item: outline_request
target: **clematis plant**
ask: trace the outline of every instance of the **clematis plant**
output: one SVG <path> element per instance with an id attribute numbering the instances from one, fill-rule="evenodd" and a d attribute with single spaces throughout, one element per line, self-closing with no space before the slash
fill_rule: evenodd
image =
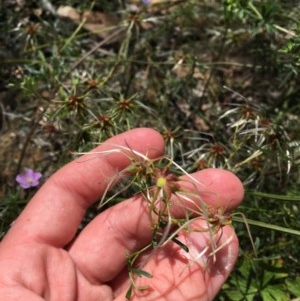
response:
<path id="1" fill-rule="evenodd" d="M 27 168 L 23 173 L 19 174 L 16 176 L 16 180 L 23 189 L 27 189 L 33 187 L 35 187 L 39 185 L 39 181 L 42 176 L 42 175 L 40 172 Z"/>

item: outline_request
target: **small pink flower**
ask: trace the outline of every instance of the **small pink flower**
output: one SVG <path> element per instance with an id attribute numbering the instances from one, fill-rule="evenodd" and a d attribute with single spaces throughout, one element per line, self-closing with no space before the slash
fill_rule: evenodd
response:
<path id="1" fill-rule="evenodd" d="M 31 169 L 26 169 L 25 172 L 16 176 L 16 180 L 23 189 L 27 189 L 33 187 L 35 187 L 39 185 L 39 180 L 42 176 L 42 174 Z"/>

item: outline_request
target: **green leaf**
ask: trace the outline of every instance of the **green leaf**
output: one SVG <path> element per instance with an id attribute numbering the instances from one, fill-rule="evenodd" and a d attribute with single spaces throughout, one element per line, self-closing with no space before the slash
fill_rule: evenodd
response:
<path id="1" fill-rule="evenodd" d="M 287 293 L 285 285 L 281 284 L 277 285 L 269 285 L 266 287 L 261 291 L 261 295 L 263 299 L 263 301 L 285 301 L 289 299 L 288 293 Z"/>
<path id="2" fill-rule="evenodd" d="M 262 287 L 269 286 L 272 281 L 274 283 L 275 280 L 286 278 L 288 277 L 288 273 L 283 269 L 281 264 L 280 261 L 276 260 L 271 260 L 273 261 L 262 261 L 264 262 L 257 261 L 255 265 L 259 265 L 259 269 L 263 271 L 262 278 Z"/>
<path id="3" fill-rule="evenodd" d="M 189 252 L 189 248 L 184 244 L 180 241 L 178 240 L 174 237 L 172 239 L 173 243 L 174 242 L 180 246 L 184 251 L 188 253 Z"/>
<path id="4" fill-rule="evenodd" d="M 224 289 L 224 293 L 228 296 L 230 300 L 237 301 L 250 301 L 254 300 L 255 296 L 257 295 L 258 289 L 258 284 L 254 276 L 255 276 L 251 262 L 251 259 L 245 257 L 242 261 L 241 265 L 238 266 L 238 271 L 239 271 L 238 275 L 230 277 L 228 284 L 228 288 Z"/>
<path id="5" fill-rule="evenodd" d="M 251 225 L 269 229 L 277 231 L 295 235 L 300 236 L 300 231 L 298 230 L 288 228 L 276 225 L 253 220 L 247 218 L 247 223 Z M 241 217 L 234 216 L 233 219 L 235 221 L 244 223 L 245 222 L 244 219 L 240 218 Z"/>
<path id="6" fill-rule="evenodd" d="M 242 301 L 240 300 L 247 301 L 252 301 L 254 299 L 255 295 L 255 293 L 247 293 L 246 295 L 240 291 L 236 289 L 234 290 L 226 290 L 225 292 L 226 296 L 227 294 L 228 300 L 235 301 Z"/>
<path id="7" fill-rule="evenodd" d="M 254 191 L 249 191 L 247 192 L 253 196 L 255 196 L 265 198 L 281 200 L 297 202 L 300 202 L 300 196 L 294 195 L 282 195 L 266 193 Z"/>
<path id="8" fill-rule="evenodd" d="M 134 273 L 138 276 L 140 276 L 138 277 L 144 276 L 148 278 L 153 278 L 152 274 L 151 274 L 144 270 L 133 268 L 131 269 L 133 273 Z"/>
<path id="9" fill-rule="evenodd" d="M 130 300 L 131 298 L 133 287 L 132 283 L 126 293 L 126 297 L 125 295 L 126 299 L 126 300 Z"/>
<path id="10" fill-rule="evenodd" d="M 288 291 L 294 295 L 296 297 L 300 296 L 300 276 L 299 276 L 294 279 L 286 279 L 285 283 L 287 286 Z"/>

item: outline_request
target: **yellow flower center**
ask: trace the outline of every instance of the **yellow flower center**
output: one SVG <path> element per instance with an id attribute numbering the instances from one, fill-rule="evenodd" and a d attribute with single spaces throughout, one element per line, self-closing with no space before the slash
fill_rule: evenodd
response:
<path id="1" fill-rule="evenodd" d="M 163 177 L 159 177 L 156 182 L 156 186 L 160 188 L 162 188 L 166 186 L 167 182 L 167 180 Z"/>

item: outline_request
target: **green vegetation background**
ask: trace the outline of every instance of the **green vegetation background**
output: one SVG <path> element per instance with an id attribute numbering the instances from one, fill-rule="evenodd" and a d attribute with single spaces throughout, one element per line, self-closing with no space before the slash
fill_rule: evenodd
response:
<path id="1" fill-rule="evenodd" d="M 147 5 L 139 1 L 75 1 L 8 1 L 1 1 L 0 18 L 0 135 L 1 144 L 0 157 L 0 233 L 2 237 L 35 190 L 23 190 L 15 183 L 15 176 L 27 167 L 42 171 L 44 181 L 57 169 L 74 157 L 72 153 L 87 151 L 107 138 L 131 128 L 142 126 L 153 127 L 163 134 L 175 161 L 189 172 L 209 167 L 226 168 L 236 173 L 244 183 L 246 191 L 245 201 L 239 209 L 247 218 L 258 255 L 256 259 L 243 218 L 237 216 L 233 224 L 241 241 L 240 257 L 236 269 L 216 300 L 293 300 L 300 296 L 300 266 L 299 251 L 300 241 L 299 194 L 300 108 L 299 95 L 300 29 L 299 25 L 300 5 L 298 1 L 202 0 L 170 1 L 166 0 Z M 79 20 L 58 14 L 59 6 L 70 6 L 78 12 Z"/>

